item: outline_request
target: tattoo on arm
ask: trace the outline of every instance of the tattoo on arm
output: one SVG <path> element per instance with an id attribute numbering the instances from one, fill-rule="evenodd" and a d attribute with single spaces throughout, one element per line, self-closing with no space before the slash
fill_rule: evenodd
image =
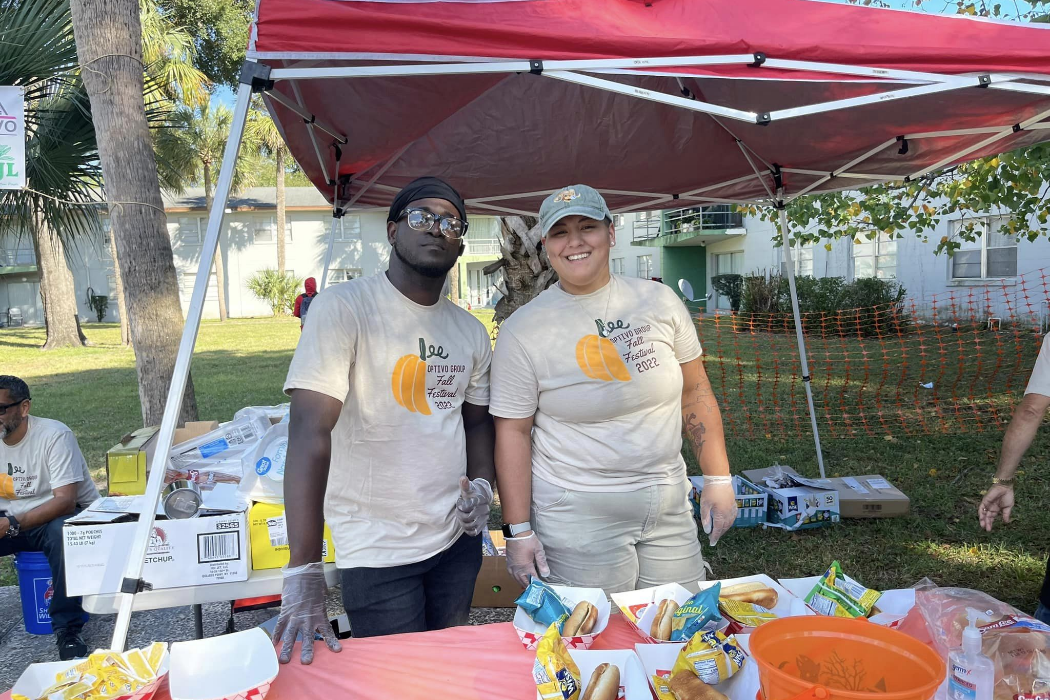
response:
<path id="1" fill-rule="evenodd" d="M 703 422 L 698 420 L 696 413 L 691 413 L 685 418 L 684 427 L 684 431 L 690 438 L 693 443 L 698 459 L 702 451 L 703 446 L 706 441 L 704 436 L 706 432 L 706 428 Z"/>

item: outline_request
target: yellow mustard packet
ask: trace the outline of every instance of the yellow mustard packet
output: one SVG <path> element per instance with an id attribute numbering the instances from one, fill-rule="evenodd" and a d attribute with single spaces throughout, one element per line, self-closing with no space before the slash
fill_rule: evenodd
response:
<path id="1" fill-rule="evenodd" d="M 539 696 L 544 700 L 579 700 L 581 685 L 580 671 L 570 655 L 561 637 L 558 623 L 554 622 L 550 625 L 538 644 L 533 670 L 533 674 Z"/>
<path id="2" fill-rule="evenodd" d="M 738 645 L 734 635 L 727 637 L 723 632 L 715 630 L 695 634 L 681 651 L 672 669 L 671 677 L 683 670 L 689 670 L 709 685 L 715 685 L 732 677 L 746 663 L 746 655 Z"/>

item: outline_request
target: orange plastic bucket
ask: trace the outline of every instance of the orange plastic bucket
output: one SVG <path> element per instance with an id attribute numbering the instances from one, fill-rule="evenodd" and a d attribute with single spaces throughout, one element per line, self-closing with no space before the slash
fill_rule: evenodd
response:
<path id="1" fill-rule="evenodd" d="M 750 637 L 750 652 L 758 667 L 761 695 L 764 700 L 793 700 L 800 697 L 842 700 L 931 700 L 946 677 L 946 665 L 939 655 L 929 647 L 903 633 L 860 620 L 819 616 L 806 616 L 774 620 L 757 628 Z"/>

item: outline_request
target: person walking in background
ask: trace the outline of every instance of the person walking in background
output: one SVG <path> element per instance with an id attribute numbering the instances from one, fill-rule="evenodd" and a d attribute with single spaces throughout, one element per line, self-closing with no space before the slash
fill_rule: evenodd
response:
<path id="1" fill-rule="evenodd" d="M 67 426 L 58 421 L 30 415 L 32 401 L 27 384 L 18 377 L 3 375 L 0 379 L 0 556 L 39 551 L 44 553 L 51 569 L 53 590 L 49 611 L 61 661 L 87 656 L 88 649 L 80 634 L 85 620 L 80 598 L 66 596 L 62 527 L 67 519 L 100 497 L 75 436 Z"/>
<path id="2" fill-rule="evenodd" d="M 304 282 L 304 293 L 299 294 L 295 299 L 293 313 L 294 316 L 300 318 L 302 330 L 308 310 L 313 300 L 317 293 L 316 285 L 316 281 L 314 277 L 308 277 Z"/>
<path id="3" fill-rule="evenodd" d="M 284 576 L 281 613 L 273 636 L 282 643 L 280 662 L 289 662 L 297 632 L 303 637 L 301 662 L 312 661 L 314 632 L 321 632 L 330 650 L 339 651 L 325 609 L 325 577 L 321 561 L 323 521 L 330 525 L 341 582 L 342 598 L 354 638 L 416 632 L 466 624 L 482 555 L 481 542 L 493 498 L 494 428 L 488 410 L 491 343 L 482 322 L 440 294 L 448 273 L 463 252 L 467 225 L 464 201 L 450 185 L 436 178 L 421 178 L 404 187 L 389 209 L 387 229 L 392 251 L 387 272 L 328 287 L 318 299 L 292 359 L 284 389 L 291 398 L 288 455 L 284 490 L 290 557 Z"/>
<path id="4" fill-rule="evenodd" d="M 700 507 L 703 525 L 713 546 L 737 516 L 719 406 L 704 369 L 696 328 L 682 301 L 664 284 L 610 274 L 609 257 L 616 233 L 607 204 L 594 188 L 577 184 L 549 195 L 540 207 L 540 237 L 559 280 L 503 322 L 493 355 L 491 412 L 496 418 L 496 465 L 503 513 L 508 569 L 523 586 L 536 574 L 558 584 L 603 588 L 608 594 L 673 582 L 690 583 L 705 579 L 705 567 L 689 497 L 690 485 L 681 451 L 684 430 L 706 480 Z"/>
<path id="5" fill-rule="evenodd" d="M 1031 445 L 1050 405 L 1050 334 L 1044 338 L 1021 403 L 1017 407 L 1005 433 L 997 468 L 992 479 L 992 484 L 978 507 L 979 523 L 986 531 L 990 532 L 1000 515 L 1004 523 L 1009 525 L 1015 503 L 1014 488 L 1015 477 L 1022 458 Z M 1050 625 L 1050 562 L 1049 560 L 1034 617 Z"/>

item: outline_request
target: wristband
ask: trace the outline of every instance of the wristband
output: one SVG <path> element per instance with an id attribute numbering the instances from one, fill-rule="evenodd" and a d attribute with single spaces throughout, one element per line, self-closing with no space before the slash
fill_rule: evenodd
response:
<path id="1" fill-rule="evenodd" d="M 1013 487 L 1016 478 L 1012 478 L 1006 479 L 993 476 L 992 481 L 993 485 L 997 485 Z"/>
<path id="2" fill-rule="evenodd" d="M 704 475 L 704 485 L 731 485 L 733 481 L 733 477 L 730 475 L 712 475 L 714 476 Z"/>

